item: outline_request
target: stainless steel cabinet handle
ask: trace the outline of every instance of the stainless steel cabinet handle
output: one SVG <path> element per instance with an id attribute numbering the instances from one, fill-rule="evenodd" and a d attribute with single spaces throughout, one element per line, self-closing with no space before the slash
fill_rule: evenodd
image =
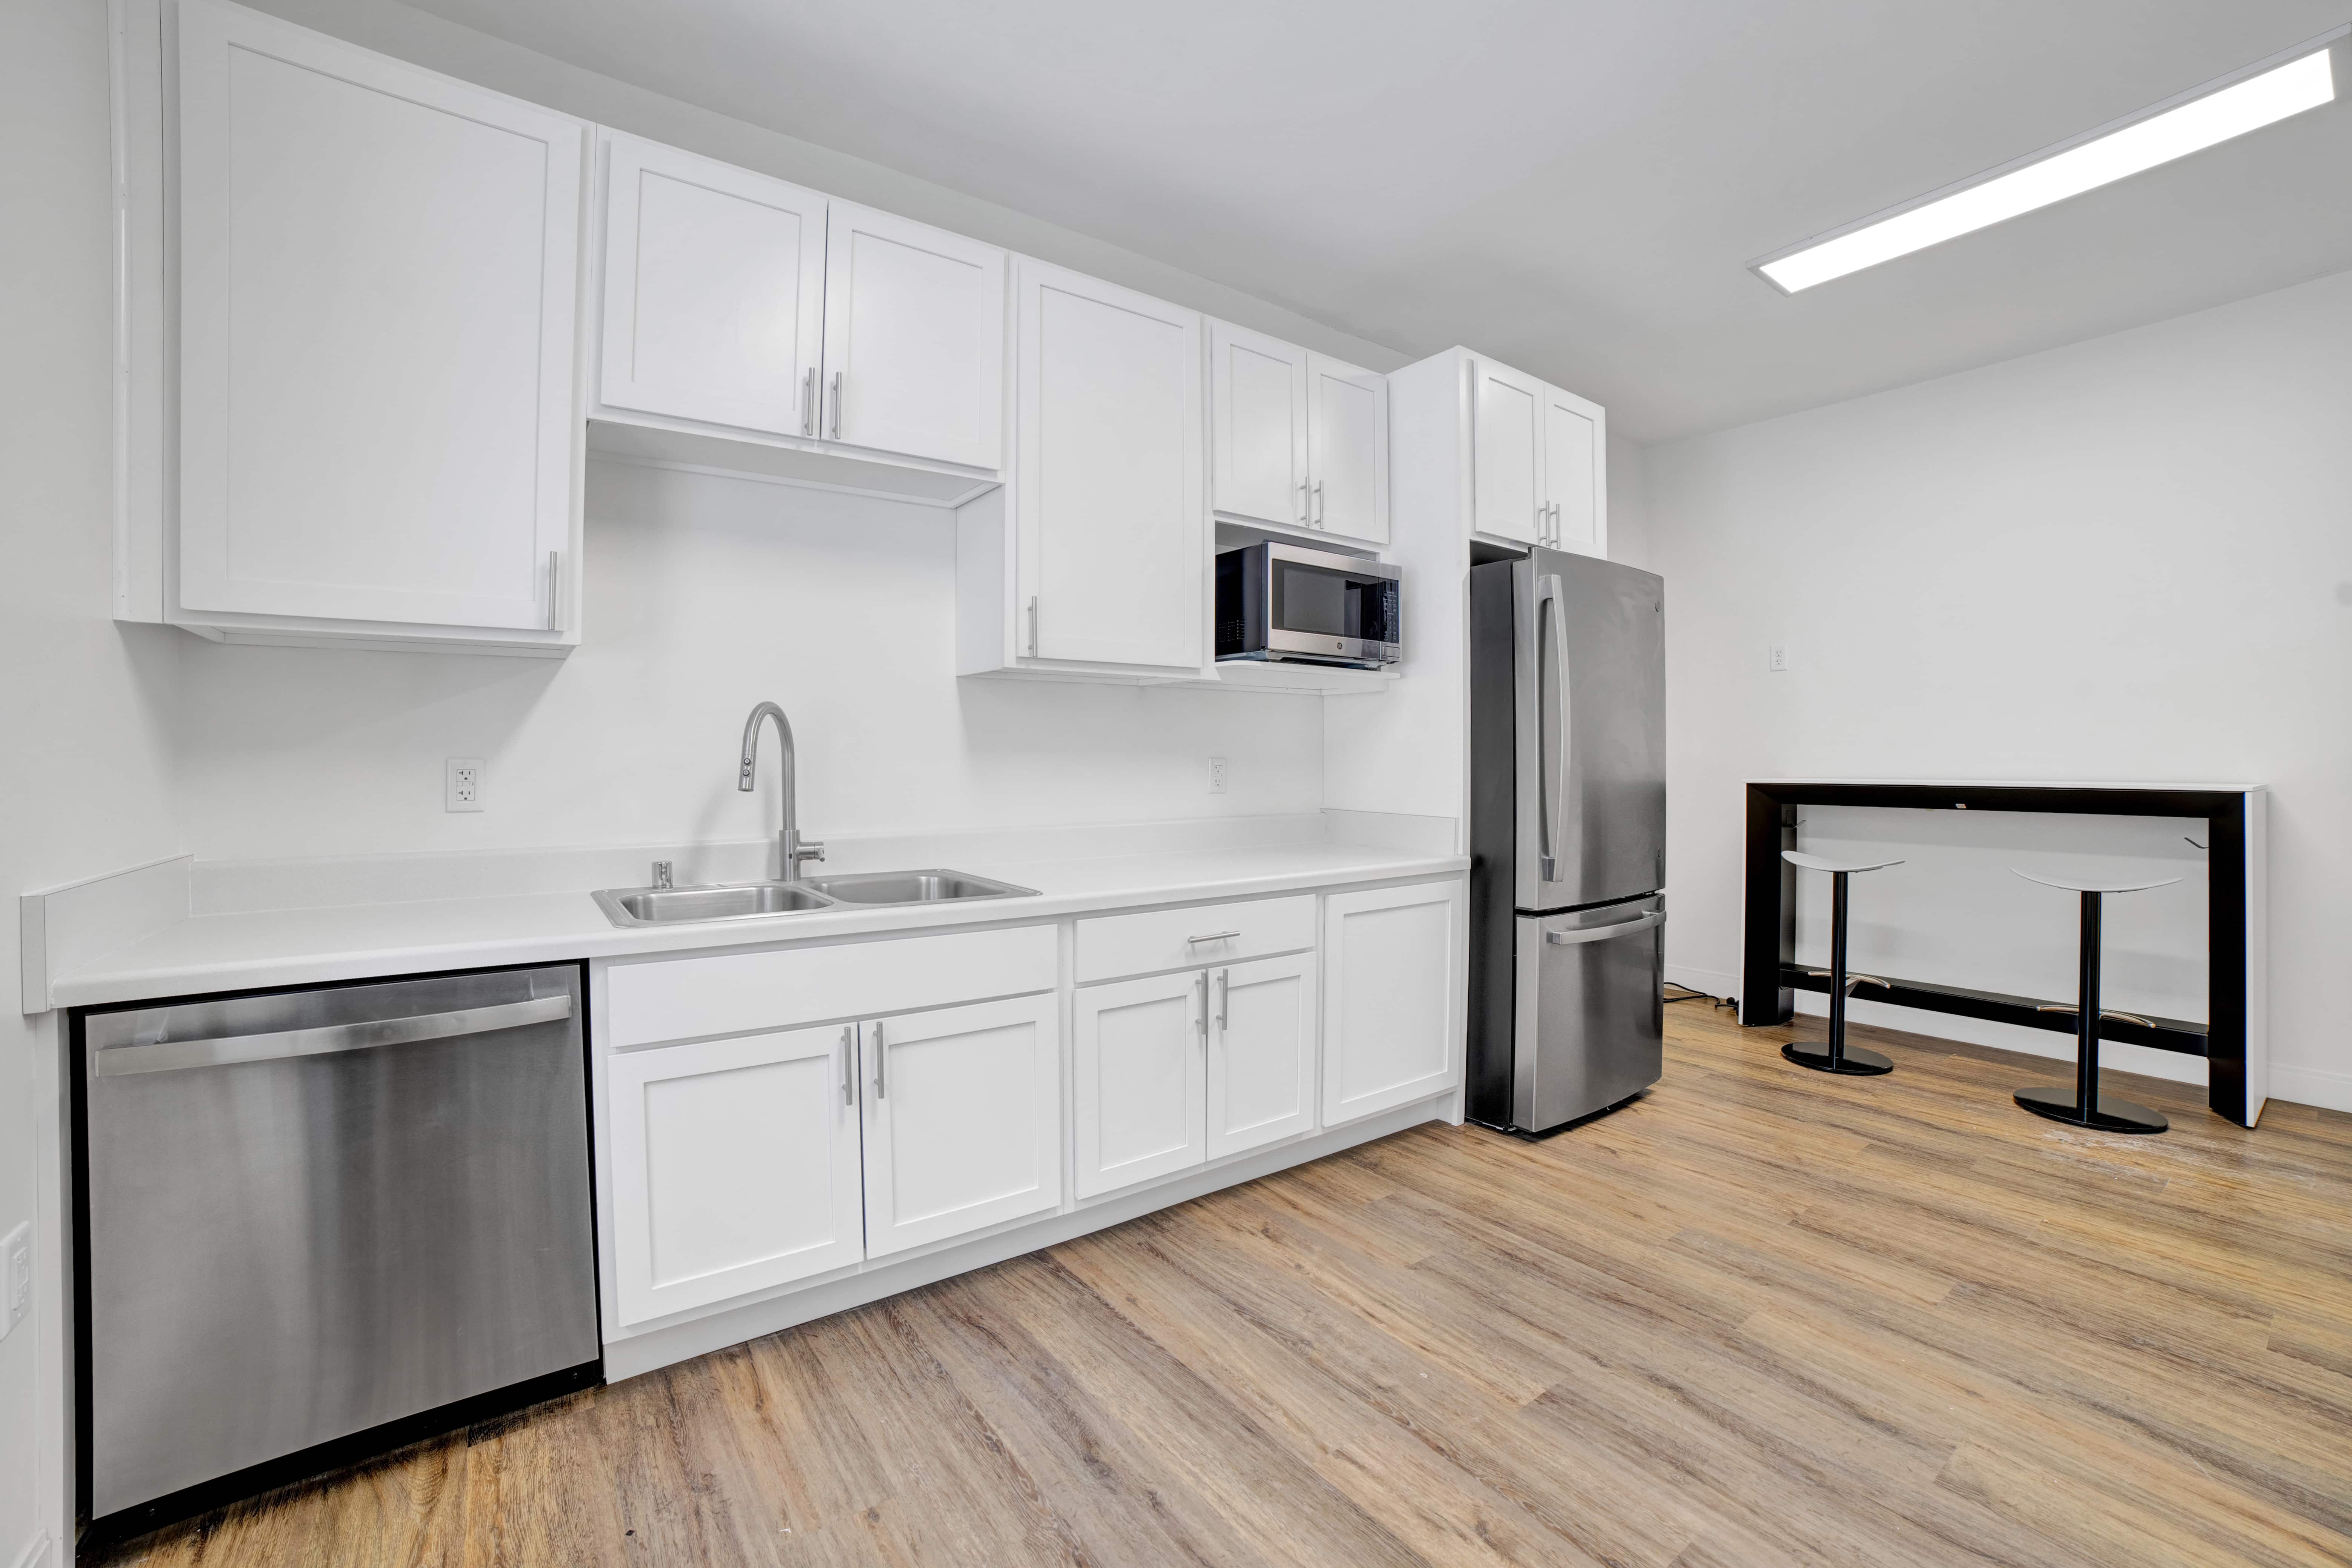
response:
<path id="1" fill-rule="evenodd" d="M 553 631 L 561 630 L 561 552 L 550 551 L 548 558 L 548 614 L 547 629 Z"/>
<path id="2" fill-rule="evenodd" d="M 874 1083 L 877 1100 L 887 1100 L 886 1070 L 887 1059 L 887 1045 L 884 1035 L 884 1025 L 877 1020 L 874 1026 L 876 1039 L 876 1053 Z"/>
<path id="3" fill-rule="evenodd" d="M 1565 813 L 1567 727 L 1565 712 L 1554 717 L 1554 679 L 1563 686 L 1557 703 L 1564 710 L 1567 661 L 1562 584 L 1557 575 L 1546 574 L 1538 582 L 1538 646 L 1536 651 L 1538 742 L 1537 794 L 1538 810 L 1540 876 L 1545 882 L 1559 880 L 1556 834 Z M 1547 678 L 1541 645 L 1542 625 L 1548 618 L 1558 676 Z M 1556 732 L 1557 745 L 1545 745 L 1542 732 L 1548 727 Z"/>
<path id="4" fill-rule="evenodd" d="M 812 364 L 804 373 L 802 393 L 802 435 L 812 437 L 815 433 L 816 413 L 816 385 L 817 369 Z"/>
<path id="5" fill-rule="evenodd" d="M 1633 919 L 1596 927 L 1563 931 L 1559 930 L 1546 931 L 1546 942 L 1558 945 L 1569 945 L 1601 941 L 1655 928 L 1666 922 L 1665 911 L 1653 911 Z"/>
<path id="6" fill-rule="evenodd" d="M 440 1013 L 240 1036 L 107 1047 L 93 1053 L 94 1073 L 106 1077 L 324 1055 L 512 1029 L 572 1017 L 574 1011 L 573 997 L 565 994 Z"/>
<path id="7" fill-rule="evenodd" d="M 842 1032 L 842 1049 L 841 1087 L 842 1103 L 846 1106 L 851 1104 L 854 1097 L 852 1060 L 855 1049 L 855 1026 L 845 1026 Z"/>
<path id="8" fill-rule="evenodd" d="M 1200 1039 L 1204 1048 L 1207 1043 L 1209 1026 L 1209 973 L 1204 970 L 1197 973 L 1199 1011 L 1196 1016 L 1196 1026 Z"/>
<path id="9" fill-rule="evenodd" d="M 830 436 L 832 439 L 840 440 L 841 431 L 844 373 L 836 371 L 831 379 L 832 401 Z"/>
<path id="10" fill-rule="evenodd" d="M 1308 525 L 1310 517 L 1308 496 L 1309 488 L 1307 481 L 1302 479 L 1297 486 L 1300 498 L 1299 504 L 1298 520 L 1302 526 Z"/>
<path id="11" fill-rule="evenodd" d="M 1322 481 L 1318 480 L 1313 484 L 1313 525 L 1318 528 L 1327 526 L 1327 516 L 1324 500 Z"/>
<path id="12" fill-rule="evenodd" d="M 1237 930 L 1228 930 L 1187 937 L 1186 942 L 1188 945 L 1204 943 L 1238 938 L 1242 933 Z"/>
<path id="13" fill-rule="evenodd" d="M 1027 609 L 1029 652 L 1032 657 L 1037 657 L 1039 648 L 1039 612 L 1037 596 L 1032 595 L 1027 605 Z"/>
<path id="14" fill-rule="evenodd" d="M 1218 985 L 1216 1024 L 1221 1034 L 1228 1026 L 1230 986 L 1230 969 L 1219 971 L 1217 980 Z"/>

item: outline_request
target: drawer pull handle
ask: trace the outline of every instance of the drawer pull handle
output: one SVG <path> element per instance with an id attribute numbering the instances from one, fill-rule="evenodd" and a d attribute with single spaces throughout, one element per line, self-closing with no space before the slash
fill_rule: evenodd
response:
<path id="1" fill-rule="evenodd" d="M 1237 930 L 1224 931 L 1192 936 L 1186 939 L 1187 945 L 1199 944 L 1238 938 L 1242 933 Z"/>

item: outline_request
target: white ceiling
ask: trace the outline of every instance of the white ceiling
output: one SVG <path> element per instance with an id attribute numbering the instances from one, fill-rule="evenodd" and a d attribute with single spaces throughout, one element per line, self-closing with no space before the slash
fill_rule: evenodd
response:
<path id="1" fill-rule="evenodd" d="M 1202 0 L 1143 6 L 1091 0 L 412 0 L 423 9 L 585 68 L 892 167 L 1147 254 L 1414 355 L 1464 342 L 1605 403 L 1621 432 L 1644 443 L 1740 423 L 2124 328 L 2352 267 L 2352 102 L 2338 103 L 2097 193 L 1790 299 L 1746 270 L 1749 259 L 2068 137 L 2325 32 L 2352 13 L 2348 0 Z"/>

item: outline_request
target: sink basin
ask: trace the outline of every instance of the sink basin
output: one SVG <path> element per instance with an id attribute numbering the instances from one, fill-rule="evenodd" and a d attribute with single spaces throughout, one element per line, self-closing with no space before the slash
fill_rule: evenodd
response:
<path id="1" fill-rule="evenodd" d="M 835 908 L 835 900 L 799 883 L 773 882 L 598 890 L 593 896 L 614 924 L 623 927 L 735 920 Z"/>
<path id="2" fill-rule="evenodd" d="M 855 874 L 806 879 L 803 885 L 846 905 L 895 905 L 953 901 L 1036 895 L 1033 889 L 949 869 L 936 868 L 923 870 Z"/>

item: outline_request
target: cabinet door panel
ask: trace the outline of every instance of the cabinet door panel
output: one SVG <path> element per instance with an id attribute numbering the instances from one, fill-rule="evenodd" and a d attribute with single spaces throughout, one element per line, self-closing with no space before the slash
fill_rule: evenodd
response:
<path id="1" fill-rule="evenodd" d="M 1019 466 L 1016 472 L 1020 595 L 1036 599 L 1035 629 L 1022 649 L 1034 657 L 1108 664 L 1196 668 L 1203 662 L 1203 598 L 1209 567 L 1204 495 L 1199 315 L 1081 275 L 1024 259 L 1019 262 Z"/>
<path id="2" fill-rule="evenodd" d="M 1307 353 L 1298 347 L 1220 321 L 1210 323 L 1212 374 L 1210 389 L 1213 458 L 1213 505 L 1217 512 L 1251 521 L 1305 526 L 1308 523 L 1307 470 L 1308 467 Z"/>
<path id="3" fill-rule="evenodd" d="M 1317 1005 L 1315 954 L 1307 953 L 1234 965 L 1213 972 L 1217 1018 L 1206 1086 L 1207 1157 L 1216 1159 L 1312 1130 L 1316 1117 L 1313 1095 Z"/>
<path id="4" fill-rule="evenodd" d="M 1449 882 L 1330 895 L 1326 903 L 1323 1123 L 1328 1127 L 1440 1092 L 1457 1082 L 1464 996 L 1458 945 L 1462 885 Z"/>
<path id="5" fill-rule="evenodd" d="M 1203 1160 L 1202 1121 L 1205 1036 L 1202 1005 L 1203 971 L 1191 972 L 1083 988 L 1076 993 L 1075 1052 L 1076 1183 L 1079 1196 L 1088 1196 L 1197 1165 Z"/>
<path id="6" fill-rule="evenodd" d="M 827 201 L 816 193 L 680 151 L 624 136 L 605 138 L 606 187 L 601 399 L 606 405 L 791 437 L 814 433 L 812 375 L 819 364 Z"/>
<path id="7" fill-rule="evenodd" d="M 835 201 L 828 216 L 823 369 L 824 437 L 858 447 L 992 469 L 1002 467 L 1006 254 L 999 248 L 883 213 Z"/>
<path id="8" fill-rule="evenodd" d="M 1599 406 L 1556 388 L 1545 388 L 1545 487 L 1551 515 L 1550 545 L 1595 556 L 1605 555 L 1604 515 L 1603 416 Z"/>
<path id="9" fill-rule="evenodd" d="M 584 127 L 572 120 L 422 71 L 248 11 L 188 0 L 180 9 L 181 444 L 178 599 L 186 609 L 483 628 L 544 629 L 556 624 L 550 553 L 569 550 L 572 513 L 573 315 Z"/>
<path id="10" fill-rule="evenodd" d="M 635 1323 L 856 1263 L 864 1255 L 858 1121 L 843 1090 L 854 1068 L 850 1030 L 833 1026 L 616 1054 L 608 1059 L 615 1275 L 620 1321 Z"/>
<path id="11" fill-rule="evenodd" d="M 1535 542 L 1538 509 L 1544 504 L 1542 429 L 1544 386 L 1534 379 L 1492 361 L 1472 360 L 1474 473 L 1473 526 L 1475 531 L 1528 542 Z"/>
<path id="12" fill-rule="evenodd" d="M 863 1026 L 866 1199 L 868 1256 L 879 1257 L 1057 1206 L 1061 1197 L 1058 996 L 1052 994 L 881 1019 Z"/>
<path id="13" fill-rule="evenodd" d="M 1308 408 L 1310 499 L 1314 526 L 1379 546 L 1389 542 L 1388 388 L 1385 377 L 1316 354 L 1309 356 Z"/>

